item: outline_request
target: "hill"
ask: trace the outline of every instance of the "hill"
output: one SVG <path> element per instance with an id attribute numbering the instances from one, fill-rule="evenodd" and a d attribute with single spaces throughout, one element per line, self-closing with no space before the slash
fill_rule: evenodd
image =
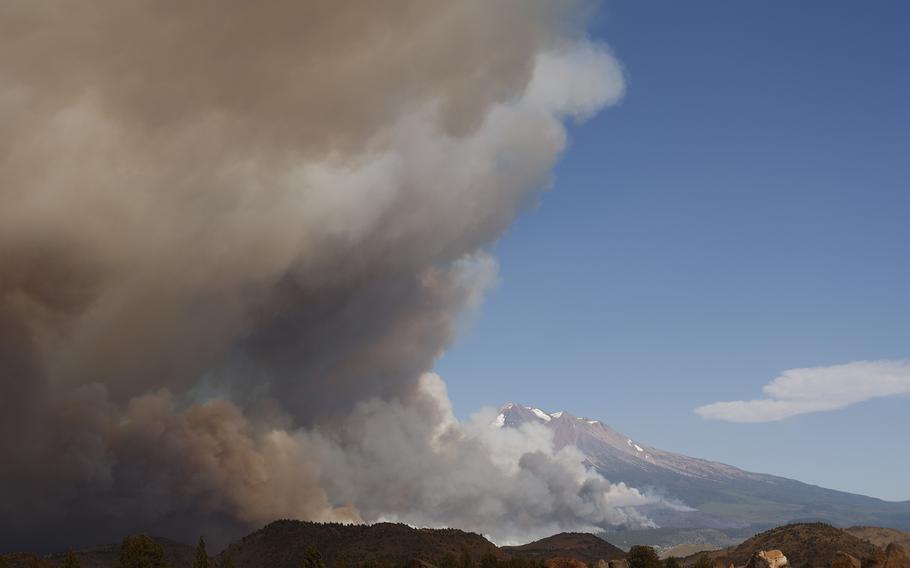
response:
<path id="1" fill-rule="evenodd" d="M 877 546 L 884 548 L 892 543 L 896 543 L 905 547 L 910 548 L 910 532 L 895 529 L 879 527 L 855 526 L 845 529 L 845 530 L 854 536 Z"/>
<path id="2" fill-rule="evenodd" d="M 274 522 L 231 545 L 218 556 L 219 561 L 229 556 L 237 568 L 258 568 L 265 565 L 271 568 L 299 568 L 308 548 L 315 547 L 329 566 L 341 561 L 348 566 L 357 566 L 368 561 L 400 565 L 416 559 L 432 563 L 443 563 L 447 556 L 457 558 L 466 552 L 475 562 L 488 553 L 501 558 L 505 556 L 496 546 L 480 535 L 455 529 L 416 529 L 403 524 L 381 523 L 370 525 L 353 525 L 282 520 Z"/>
<path id="3" fill-rule="evenodd" d="M 707 557 L 717 564 L 742 566 L 746 564 L 755 552 L 766 550 L 781 550 L 793 567 L 814 566 L 830 566 L 836 554 L 841 551 L 858 559 L 876 558 L 882 555 L 882 549 L 843 530 L 824 523 L 803 523 L 786 525 L 763 532 L 748 539 L 737 546 L 719 551 L 701 553 L 688 557 L 684 561 L 684 565 L 693 565 L 698 558 Z"/>
<path id="4" fill-rule="evenodd" d="M 623 550 L 604 540 L 594 535 L 586 533 L 562 533 L 520 546 L 504 546 L 500 550 L 512 556 L 537 560 L 543 560 L 559 556 L 564 557 L 570 557 L 594 565 L 599 560 L 612 560 L 622 558 L 626 555 Z"/>

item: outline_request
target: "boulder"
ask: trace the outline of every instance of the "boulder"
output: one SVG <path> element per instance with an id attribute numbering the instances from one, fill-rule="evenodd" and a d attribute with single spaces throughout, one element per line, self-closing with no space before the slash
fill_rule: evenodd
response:
<path id="1" fill-rule="evenodd" d="M 753 554 L 748 563 L 746 568 L 781 568 L 789 565 L 786 556 L 779 550 L 772 550 L 766 551 L 762 550 Z"/>

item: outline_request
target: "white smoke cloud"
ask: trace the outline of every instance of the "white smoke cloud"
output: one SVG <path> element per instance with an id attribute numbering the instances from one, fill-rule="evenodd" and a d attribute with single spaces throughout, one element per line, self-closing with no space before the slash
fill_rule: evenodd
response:
<path id="1" fill-rule="evenodd" d="M 883 360 L 879 361 L 858 361 L 834 366 L 792 369 L 784 372 L 762 389 L 769 398 L 744 401 L 718 402 L 696 408 L 695 412 L 704 418 L 734 422 L 765 422 L 781 420 L 802 414 L 836 410 L 874 398 L 910 394 L 910 362 L 899 360 Z"/>
<path id="2" fill-rule="evenodd" d="M 582 464 L 583 456 L 574 446 L 556 450 L 552 432 L 539 424 L 526 424 L 516 429 L 502 429 L 489 426 L 496 411 L 490 407 L 475 414 L 468 423 L 460 424 L 452 415 L 444 383 L 436 374 L 426 374 L 421 378 L 420 403 L 404 404 L 375 400 L 360 405 L 339 429 L 307 436 L 306 444 L 315 447 L 321 464 L 330 464 L 331 476 L 323 481 L 332 502 L 353 503 L 366 521 L 395 520 L 419 526 L 466 526 L 487 535 L 499 543 L 526 541 L 564 530 L 600 530 L 608 526 L 622 525 L 640 527 L 653 524 L 634 507 L 653 503 L 657 500 L 623 484 L 612 484 Z M 433 425 L 446 425 L 444 432 L 427 428 Z"/>

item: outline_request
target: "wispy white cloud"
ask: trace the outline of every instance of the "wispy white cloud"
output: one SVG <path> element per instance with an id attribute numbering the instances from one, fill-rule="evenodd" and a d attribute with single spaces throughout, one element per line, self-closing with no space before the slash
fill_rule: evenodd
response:
<path id="1" fill-rule="evenodd" d="M 840 409 L 873 398 L 910 394 L 910 360 L 883 360 L 879 361 L 859 361 L 825 367 L 800 368 L 788 370 L 762 388 L 767 397 L 763 399 L 717 402 L 696 408 L 695 412 L 704 418 L 734 422 L 761 422 L 776 421 L 802 414 Z"/>

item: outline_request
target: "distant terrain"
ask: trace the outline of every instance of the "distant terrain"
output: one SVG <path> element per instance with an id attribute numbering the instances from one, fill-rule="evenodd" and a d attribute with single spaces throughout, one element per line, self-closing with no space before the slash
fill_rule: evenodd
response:
<path id="1" fill-rule="evenodd" d="M 671 568 L 667 566 L 636 566 L 635 557 L 594 535 L 583 533 L 562 533 L 524 545 L 498 547 L 480 535 L 455 529 L 417 529 L 401 524 L 349 525 L 282 520 L 274 522 L 232 544 L 210 559 L 210 566 L 221 567 L 231 564 L 237 568 L 301 568 L 308 554 L 316 550 L 325 568 L 396 568 L 402 566 L 413 568 L 515 568 L 577 566 L 585 565 L 591 568 Z M 910 568 L 910 547 L 905 546 L 910 536 L 908 532 L 875 527 L 853 527 L 846 531 L 823 523 L 804 523 L 781 526 L 755 535 L 736 546 L 714 551 L 697 553 L 677 560 L 682 567 L 722 568 L 747 566 L 759 551 L 780 550 L 793 568 Z M 81 568 L 114 568 L 118 566 L 119 544 L 76 551 Z M 0 557 L 0 564 L 13 568 L 55 568 L 63 565 L 63 553 L 46 556 L 18 553 Z M 171 568 L 192 568 L 195 547 L 163 539 L 155 539 L 164 551 L 165 564 Z M 861 538 L 857 535 L 873 535 L 875 542 Z"/>
<path id="2" fill-rule="evenodd" d="M 654 547 L 663 555 L 685 556 L 698 551 L 719 549 L 737 545 L 756 533 L 771 527 L 763 526 L 748 526 L 736 528 L 719 529 L 713 528 L 683 528 L 673 527 L 649 529 L 621 530 L 601 534 L 604 538 L 623 549 L 627 550 L 634 545 L 644 545 Z"/>

